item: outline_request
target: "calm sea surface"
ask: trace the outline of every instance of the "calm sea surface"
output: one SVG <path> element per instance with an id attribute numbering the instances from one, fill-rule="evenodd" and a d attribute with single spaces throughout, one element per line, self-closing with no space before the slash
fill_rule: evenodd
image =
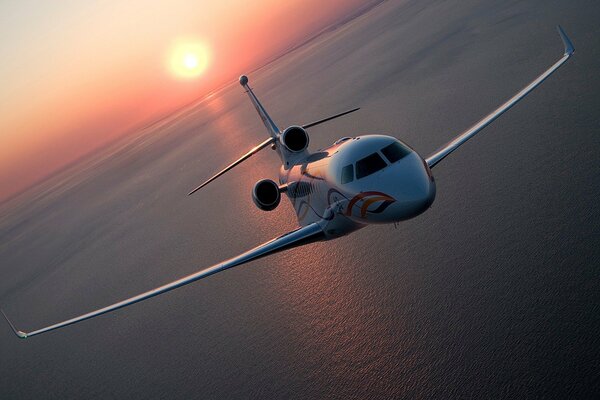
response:
<path id="1" fill-rule="evenodd" d="M 563 49 L 554 25 L 561 23 L 578 48 L 575 57 L 533 94 L 434 169 L 438 192 L 433 208 L 420 217 L 399 225 L 372 227 L 332 242 L 315 244 L 265 258 L 113 314 L 25 341 L 17 340 L 6 325 L 0 325 L 0 399 L 89 399 L 288 398 L 292 399 L 439 398 L 598 398 L 600 387 L 600 9 L 599 1 L 388 1 L 321 36 L 249 76 L 251 84 L 280 126 L 307 122 L 359 105 L 362 111 L 311 130 L 311 149 L 322 148 L 340 137 L 383 132 L 403 139 L 425 156 L 504 101 L 559 58 Z M 0 208 L 0 302 L 18 326 L 28 331 L 102 306 L 159 285 L 239 253 L 297 226 L 294 213 L 287 201 L 270 214 L 256 210 L 249 195 L 255 180 L 276 177 L 278 166 L 274 152 L 264 151 L 190 198 L 186 192 L 265 137 L 264 127 L 236 82 L 224 90 L 119 142 Z"/>

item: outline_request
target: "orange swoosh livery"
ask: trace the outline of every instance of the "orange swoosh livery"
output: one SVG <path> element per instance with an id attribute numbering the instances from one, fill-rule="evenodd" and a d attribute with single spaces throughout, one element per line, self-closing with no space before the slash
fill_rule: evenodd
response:
<path id="1" fill-rule="evenodd" d="M 366 192 L 363 192 L 357 195 L 349 202 L 348 207 L 346 211 L 346 215 L 350 216 L 353 208 L 360 200 L 364 200 L 360 211 L 361 217 L 365 217 L 369 206 L 374 203 L 382 201 L 384 203 L 379 207 L 371 212 L 377 213 L 381 212 L 391 204 L 396 201 L 394 198 L 384 193 L 376 191 L 370 191 Z"/>

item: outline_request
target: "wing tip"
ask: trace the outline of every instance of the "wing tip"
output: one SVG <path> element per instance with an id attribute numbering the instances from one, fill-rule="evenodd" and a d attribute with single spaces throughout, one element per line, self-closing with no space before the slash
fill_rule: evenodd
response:
<path id="1" fill-rule="evenodd" d="M 3 309 L 0 309 L 0 311 L 6 320 L 9 325 L 16 336 L 22 339 L 24 339 L 28 337 L 28 335 L 27 333 L 16 329 L 15 327 L 6 314 Z"/>
<path id="2" fill-rule="evenodd" d="M 18 337 L 22 339 L 26 339 L 28 336 L 28 334 L 24 332 L 20 331 L 15 331 L 15 333 Z"/>
<path id="3" fill-rule="evenodd" d="M 562 40 L 565 48 L 564 55 L 566 56 L 570 56 L 574 53 L 575 49 L 570 39 L 565 32 L 563 28 L 559 25 L 557 25 L 557 29 Z"/>

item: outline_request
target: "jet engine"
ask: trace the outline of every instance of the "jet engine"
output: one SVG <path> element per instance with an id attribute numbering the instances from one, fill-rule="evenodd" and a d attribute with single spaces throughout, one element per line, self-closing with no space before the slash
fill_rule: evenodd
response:
<path id="1" fill-rule="evenodd" d="M 258 208 L 264 211 L 270 211 L 275 209 L 279 204 L 281 199 L 280 190 L 279 186 L 272 180 L 268 179 L 264 179 L 257 182 L 254 186 L 252 193 L 252 198 L 254 202 Z"/>
<path id="2" fill-rule="evenodd" d="M 308 147 L 309 142 L 309 138 L 308 134 L 305 129 L 299 126 L 291 126 L 285 129 L 281 137 L 281 141 L 288 150 L 292 152 L 300 152 L 304 150 Z"/>

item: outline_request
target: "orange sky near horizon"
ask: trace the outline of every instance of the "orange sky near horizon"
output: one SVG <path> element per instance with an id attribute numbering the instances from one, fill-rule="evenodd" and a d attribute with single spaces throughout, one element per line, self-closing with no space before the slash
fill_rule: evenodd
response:
<path id="1" fill-rule="evenodd" d="M 308 35 L 321 29 L 367 2 L 363 0 L 331 0 L 324 3 L 318 0 L 256 0 L 252 2 L 237 0 L 199 1 L 181 0 L 141 0 L 93 2 L 66 0 L 60 2 L 24 0 L 12 4 L 0 3 L 0 73 L 3 83 L 0 99 L 0 201 L 21 191 L 45 176 L 96 148 L 114 140 L 136 125 L 201 96 L 259 65 Z M 181 79 L 170 68 L 170 57 L 178 41 L 204 44 L 209 50 L 209 61 L 205 72 L 193 79 Z"/>

